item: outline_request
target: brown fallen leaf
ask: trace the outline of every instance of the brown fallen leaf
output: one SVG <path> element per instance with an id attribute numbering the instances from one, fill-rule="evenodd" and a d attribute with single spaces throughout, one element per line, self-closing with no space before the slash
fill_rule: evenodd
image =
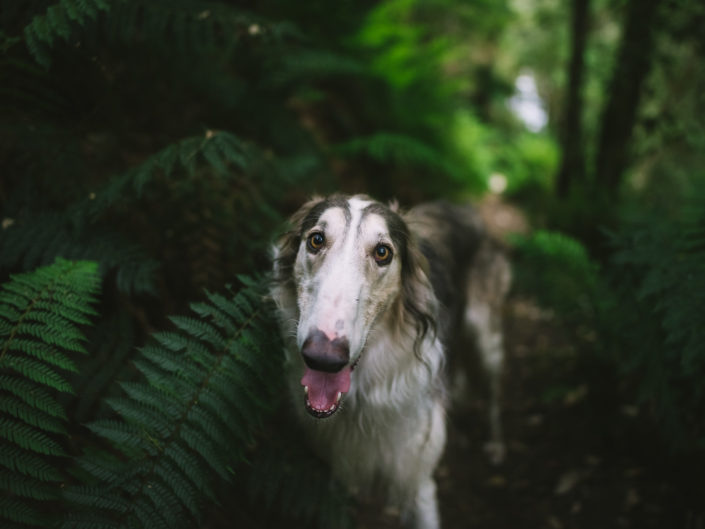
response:
<path id="1" fill-rule="evenodd" d="M 568 493 L 584 478 L 585 474 L 582 470 L 572 469 L 561 475 L 554 490 L 554 494 L 559 495 L 563 495 Z"/>

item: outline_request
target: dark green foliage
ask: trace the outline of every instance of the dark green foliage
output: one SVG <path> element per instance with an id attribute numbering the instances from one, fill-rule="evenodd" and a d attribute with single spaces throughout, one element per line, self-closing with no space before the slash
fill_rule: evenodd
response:
<path id="1" fill-rule="evenodd" d="M 376 161 L 402 167 L 413 167 L 422 168 L 430 174 L 439 174 L 459 178 L 460 168 L 447 161 L 444 155 L 432 147 L 415 138 L 399 134 L 380 132 L 368 137 L 359 137 L 337 146 L 336 151 L 342 155 L 351 156 L 367 156 Z"/>
<path id="2" fill-rule="evenodd" d="M 157 333 L 133 361 L 144 380 L 120 383 L 123 394 L 107 401 L 119 417 L 101 419 L 88 425 L 93 432 L 110 443 L 114 450 L 89 453 L 78 460 L 86 485 L 69 488 L 65 496 L 72 508 L 64 527 L 191 527 L 201 519 L 204 502 L 215 499 L 216 479 L 231 481 L 234 467 L 243 459 L 243 453 L 272 403 L 270 380 L 278 373 L 281 360 L 269 312 L 263 305 L 263 282 L 251 283 L 234 297 L 210 293 L 207 301 L 191 305 L 199 318 L 181 316 L 171 318 L 177 330 Z"/>
<path id="3" fill-rule="evenodd" d="M 24 31 L 24 36 L 27 47 L 38 62 L 47 67 L 50 63 L 49 49 L 58 37 L 67 42 L 76 26 L 82 26 L 91 21 L 95 21 L 100 11 L 106 11 L 110 9 L 111 2 L 104 0 L 61 0 L 57 3 L 48 7 L 45 14 L 36 15 Z"/>
<path id="4" fill-rule="evenodd" d="M 57 397 L 57 393 L 72 393 L 73 389 L 67 378 L 67 373 L 77 371 L 76 355 L 85 353 L 83 333 L 79 327 L 87 325 L 96 312 L 91 308 L 100 285 L 96 264 L 92 262 L 72 262 L 59 259 L 52 265 L 14 276 L 10 282 L 4 284 L 0 293 L 0 451 L 0 487 L 6 494 L 0 504 L 0 521 L 4 524 L 14 522 L 45 528 L 51 519 L 44 514 L 44 502 L 58 499 L 62 464 L 59 460 L 66 457 L 67 416 Z"/>
<path id="5" fill-rule="evenodd" d="M 57 257 L 94 260 L 103 291 L 98 322 L 86 333 L 88 357 L 60 379 L 30 359 L 13 364 L 24 377 L 39 372 L 48 386 L 74 390 L 55 399 L 33 392 L 34 401 L 17 406 L 0 398 L 0 404 L 27 420 L 19 434 L 2 438 L 2 464 L 12 469 L 20 462 L 35 479 L 53 482 L 51 511 L 69 526 L 189 527 L 210 517 L 225 496 L 232 503 L 234 481 L 247 482 L 261 469 L 245 464 L 246 457 L 268 460 L 272 455 L 258 430 L 278 401 L 272 395 L 282 387 L 271 317 L 261 304 L 264 282 L 254 283 L 235 296 L 209 293 L 205 302 L 192 304 L 196 314 L 167 319 L 164 314 L 183 313 L 190 300 L 201 298 L 204 287 L 217 293 L 238 274 L 270 268 L 267 257 L 273 230 L 283 222 L 283 212 L 301 201 L 318 185 L 330 189 L 334 180 L 329 167 L 331 152 L 304 121 L 317 122 L 319 131 L 329 127 L 336 137 L 353 137 L 358 126 L 350 128 L 317 109 L 317 103 L 355 91 L 354 85 L 336 84 L 340 78 L 372 84 L 366 63 L 339 45 L 339 28 L 330 28 L 315 41 L 307 32 L 318 23 L 276 2 L 257 11 L 221 1 L 63 1 L 53 3 L 33 2 L 0 11 L 0 78 L 0 161 L 4 171 L 0 187 L 0 278 L 52 262 Z M 300 497 L 303 524 L 342 520 L 336 497 Z M 74 459 L 32 451 L 54 452 L 58 447 L 28 432 L 40 423 L 48 439 L 68 434 Z M 27 487 L 24 481 L 2 479 L 1 488 L 12 492 L 2 510 L 30 518 L 14 497 Z M 310 483 L 316 491 L 325 492 L 330 481 L 320 464 Z M 32 380 L 11 379 L 7 387 L 27 392 Z M 290 481 L 271 504 L 273 511 L 285 504 Z M 252 509 L 243 493 L 233 505 L 240 512 Z M 342 16 L 351 31 L 356 30 L 351 18 Z M 273 469 L 261 479 L 278 479 Z"/>
<path id="6" fill-rule="evenodd" d="M 332 479 L 324 463 L 307 450 L 295 444 L 285 444 L 279 439 L 270 442 L 263 453 L 259 453 L 250 464 L 259 471 L 251 473 L 247 488 L 253 502 L 265 506 L 265 512 L 271 511 L 273 506 L 278 506 L 274 513 L 282 512 L 286 514 L 287 522 L 291 524 L 304 524 L 313 522 L 317 527 L 346 529 L 354 527 L 351 515 L 352 501 L 341 485 Z M 302 435 L 297 425 L 285 423 L 287 428 Z M 326 499 L 320 502 L 309 502 L 310 497 Z"/>
<path id="7" fill-rule="evenodd" d="M 666 221 L 652 218 L 625 226 L 612 240 L 615 250 L 610 269 L 611 279 L 619 298 L 619 329 L 614 331 L 620 345 L 619 365 L 637 379 L 638 398 L 649 405 L 659 422 L 662 432 L 671 444 L 679 448 L 690 447 L 695 443 L 705 447 L 705 429 L 701 420 L 705 409 L 705 393 L 701 382 L 705 376 L 705 226 L 705 209 L 701 198 L 681 221 Z"/>
<path id="8" fill-rule="evenodd" d="M 99 261 L 99 272 L 102 278 L 114 272 L 116 287 L 125 293 L 154 293 L 154 276 L 159 264 L 147 255 L 142 248 L 118 232 L 106 226 L 93 225 L 82 229 L 76 226 L 66 214 L 53 214 L 40 214 L 13 224 L 0 233 L 0 268 L 8 270 L 19 269 L 27 270 L 49 263 L 59 256 L 69 259 L 88 259 Z"/>
<path id="9" fill-rule="evenodd" d="M 529 236 L 523 237 L 515 237 L 514 242 L 517 252 L 515 276 L 516 287 L 523 293 L 533 296 L 544 306 L 554 311 L 560 319 L 572 322 L 584 320 L 592 321 L 607 301 L 598 273 L 599 269 L 589 256 L 584 246 L 578 241 L 566 235 L 556 232 L 538 230 Z"/>
<path id="10" fill-rule="evenodd" d="M 581 344 L 585 352 L 623 376 L 626 399 L 634 399 L 649 409 L 665 441 L 675 449 L 689 449 L 705 446 L 705 433 L 701 419 L 705 404 L 705 393 L 700 382 L 705 375 L 705 263 L 705 225 L 702 205 L 693 205 L 683 220 L 675 221 L 646 217 L 626 224 L 611 237 L 612 255 L 600 269 L 579 242 L 559 233 L 538 231 L 530 237 L 516 239 L 516 288 L 521 293 L 533 296 L 579 336 L 592 338 Z"/>

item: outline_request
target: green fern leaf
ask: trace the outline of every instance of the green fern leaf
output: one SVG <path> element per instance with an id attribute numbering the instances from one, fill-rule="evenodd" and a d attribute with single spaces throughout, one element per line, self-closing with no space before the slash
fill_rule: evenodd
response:
<path id="1" fill-rule="evenodd" d="M 66 258 L 95 260 L 100 262 L 99 271 L 103 278 L 115 273 L 115 281 L 120 290 L 129 294 L 154 293 L 154 278 L 159 264 L 147 255 L 142 247 L 119 234 L 110 227 L 92 223 L 77 233 L 72 223 L 83 224 L 84 206 L 77 206 L 77 211 L 62 215 L 45 213 L 33 215 L 14 224 L 8 229 L 0 231 L 0 267 L 11 269 L 17 268 L 30 269 L 51 263 L 59 256 Z M 70 296 L 58 296 L 53 301 L 59 301 L 62 316 L 76 323 L 86 324 L 96 312 L 82 304 L 76 305 Z"/>
<path id="2" fill-rule="evenodd" d="M 98 435 L 106 439 L 127 452 L 145 452 L 149 454 L 155 454 L 158 447 L 150 443 L 145 443 L 145 439 L 148 439 L 146 433 L 138 426 L 120 421 L 103 419 L 95 421 L 89 424 L 88 428 Z M 88 463 L 92 464 L 101 460 L 97 459 L 85 459 Z"/>
<path id="3" fill-rule="evenodd" d="M 10 395 L 0 395 L 0 412 L 16 418 L 29 425 L 44 431 L 61 434 L 66 434 L 65 422 L 48 415 L 41 411 Z"/>
<path id="4" fill-rule="evenodd" d="M 232 178 L 239 172 L 245 172 L 250 169 L 254 161 L 263 159 L 264 155 L 258 152 L 254 146 L 247 144 L 230 132 L 208 130 L 202 135 L 185 138 L 168 146 L 149 157 L 138 166 L 123 174 L 114 178 L 102 189 L 97 192 L 95 198 L 87 199 L 76 208 L 75 216 L 80 217 L 95 218 L 118 202 L 124 202 L 132 197 L 140 198 L 157 175 L 162 175 L 168 178 L 185 175 L 193 178 L 198 168 L 211 168 L 222 176 Z"/>
<path id="5" fill-rule="evenodd" d="M 46 522 L 45 518 L 39 514 L 26 502 L 19 498 L 14 498 L 8 495 L 0 498 L 0 520 L 6 523 L 16 522 L 36 527 L 44 527 Z"/>
<path id="6" fill-rule="evenodd" d="M 27 339 L 14 339 L 13 346 L 16 351 L 21 352 L 32 357 L 40 359 L 47 363 L 59 368 L 65 371 L 74 372 L 78 371 L 76 364 L 69 356 L 63 353 L 56 347 L 46 343 L 41 343 Z"/>
<path id="7" fill-rule="evenodd" d="M 214 327 L 208 323 L 194 318 L 179 316 L 173 316 L 169 318 L 177 327 L 187 333 L 191 336 L 197 338 L 202 339 L 220 349 L 225 348 L 226 341 L 223 335 Z"/>
<path id="8" fill-rule="evenodd" d="M 0 466 L 4 467 L 3 471 L 8 470 L 10 474 L 15 476 L 20 475 L 28 476 L 39 481 L 52 482 L 58 482 L 61 478 L 61 474 L 55 465 L 42 456 L 22 449 L 15 445 L 4 441 L 0 441 Z"/>
<path id="9" fill-rule="evenodd" d="M 106 403 L 129 423 L 133 424 L 142 430 L 146 436 L 155 440 L 169 436 L 172 431 L 172 425 L 168 418 L 162 416 L 159 411 L 146 406 L 141 403 L 122 398 L 113 398 L 111 399 L 106 399 Z"/>
<path id="10" fill-rule="evenodd" d="M 155 467 L 155 474 L 161 481 L 173 490 L 179 502 L 184 505 L 189 512 L 193 513 L 195 518 L 200 518 L 201 514 L 201 497 L 194 485 L 181 471 L 172 460 L 165 458 L 161 463 Z"/>
<path id="11" fill-rule="evenodd" d="M 71 34 L 71 30 L 70 25 L 68 11 L 59 5 L 54 5 L 47 8 L 46 17 L 48 27 L 54 28 L 54 32 L 59 36 L 65 40 L 68 40 Z"/>
<path id="12" fill-rule="evenodd" d="M 4 438 L 22 448 L 41 454 L 62 456 L 66 454 L 59 443 L 41 431 L 28 425 L 21 421 L 17 421 L 7 418 L 2 418 L 0 421 L 0 432 Z"/>
<path id="13" fill-rule="evenodd" d="M 261 302 L 266 282 L 260 282 L 236 295 L 233 307 L 249 306 L 252 311 L 233 314 L 224 309 L 231 305 L 220 298 L 218 307 L 205 301 L 192 307 L 209 321 L 180 315 L 171 319 L 177 330 L 155 334 L 154 341 L 140 350 L 135 364 L 147 380 L 120 384 L 125 396 L 105 400 L 121 420 L 102 420 L 88 425 L 91 430 L 111 443 L 114 448 L 110 452 L 98 451 L 85 455 L 79 465 L 90 474 L 89 494 L 118 495 L 127 501 L 123 506 L 81 499 L 72 493 L 67 495 L 74 514 L 65 522 L 64 527 L 91 527 L 89 512 L 99 517 L 120 520 L 119 527 L 187 527 L 202 518 L 202 501 L 215 499 L 214 484 L 232 480 L 231 466 L 240 461 L 254 430 L 272 407 L 264 386 L 249 381 L 266 379 L 280 357 L 272 352 L 260 355 L 260 350 L 245 344 L 234 348 L 244 337 L 260 337 L 259 346 L 263 352 L 276 334 L 265 328 L 273 320 L 264 317 L 265 309 Z M 108 462 L 115 450 L 130 457 L 122 472 Z M 244 362 L 231 356 L 236 352 L 241 357 L 256 356 Z"/>
<path id="14" fill-rule="evenodd" d="M 69 393 L 73 392 L 71 385 L 59 374 L 55 371 L 53 367 L 43 362 L 32 359 L 25 356 L 17 355 L 10 353 L 6 353 L 3 363 L 5 368 L 14 371 L 25 378 L 54 389 L 60 392 Z"/>
<path id="15" fill-rule="evenodd" d="M 28 404 L 54 417 L 58 417 L 66 420 L 66 415 L 64 410 L 57 402 L 50 392 L 41 387 L 14 375 L 0 375 L 0 388 L 14 395 Z"/>
<path id="16" fill-rule="evenodd" d="M 48 522 L 42 513 L 41 502 L 59 499 L 56 484 L 61 475 L 52 459 L 66 456 L 60 440 L 66 435 L 66 414 L 55 398 L 56 392 L 73 393 L 64 373 L 76 370 L 71 354 L 82 350 L 83 335 L 75 326 L 75 319 L 84 320 L 98 287 L 97 265 L 93 263 L 58 260 L 53 265 L 13 277 L 0 291 L 0 417 L 0 480 L 14 496 L 0 510 L 0 521 L 11 521 L 33 526 L 46 526 Z M 44 483 L 55 483 L 52 488 Z"/>
<path id="17" fill-rule="evenodd" d="M 25 476 L 13 474 L 6 472 L 0 471 L 0 489 L 8 492 L 13 495 L 38 500 L 50 500 L 54 499 L 56 495 L 52 487 L 36 483 L 34 479 Z"/>
<path id="18" fill-rule="evenodd" d="M 57 36 L 68 41 L 75 29 L 86 24 L 88 20 L 95 20 L 100 11 L 108 11 L 111 4 L 103 0 L 61 0 L 56 4 L 48 7 L 46 13 L 41 15 L 36 15 L 24 30 L 25 40 L 30 51 L 39 64 L 48 67 L 51 61 L 48 51 L 52 46 Z"/>

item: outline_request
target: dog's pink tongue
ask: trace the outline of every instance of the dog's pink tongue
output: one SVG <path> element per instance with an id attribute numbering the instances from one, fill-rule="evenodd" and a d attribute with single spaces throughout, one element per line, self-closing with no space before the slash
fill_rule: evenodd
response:
<path id="1" fill-rule="evenodd" d="M 306 368 L 306 371 L 301 381 L 301 384 L 308 387 L 308 398 L 313 408 L 320 410 L 329 410 L 336 402 L 338 392 L 346 393 L 350 390 L 351 376 L 351 369 L 347 367 L 336 373 L 329 373 Z"/>

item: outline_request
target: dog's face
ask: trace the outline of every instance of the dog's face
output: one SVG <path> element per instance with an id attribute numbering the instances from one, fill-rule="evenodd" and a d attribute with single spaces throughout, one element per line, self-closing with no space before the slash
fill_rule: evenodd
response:
<path id="1" fill-rule="evenodd" d="M 329 417 L 338 409 L 342 397 L 351 388 L 351 373 L 364 351 L 372 330 L 380 321 L 385 313 L 404 300 L 403 276 L 409 260 L 409 234 L 406 225 L 399 215 L 387 206 L 363 197 L 334 197 L 309 202 L 292 218 L 293 230 L 281 240 L 276 251 L 275 271 L 279 281 L 288 284 L 291 296 L 295 296 L 296 318 L 296 342 L 304 372 L 301 383 L 307 410 L 317 418 Z"/>

